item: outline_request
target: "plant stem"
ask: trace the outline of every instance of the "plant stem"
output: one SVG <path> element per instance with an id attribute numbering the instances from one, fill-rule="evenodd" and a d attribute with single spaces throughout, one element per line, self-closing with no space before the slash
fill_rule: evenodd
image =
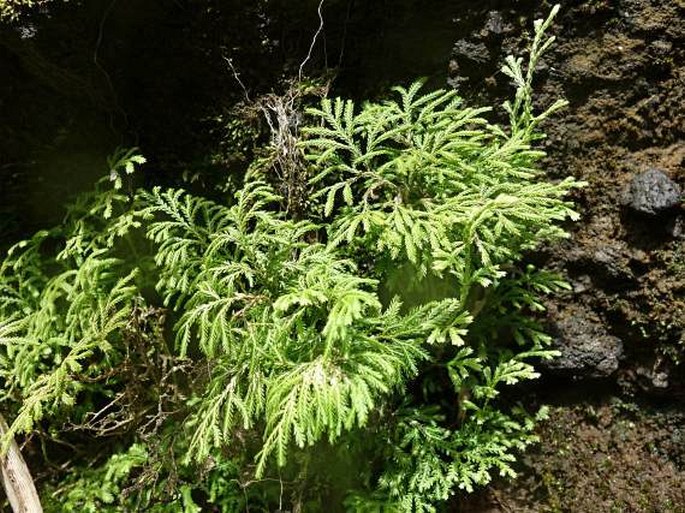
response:
<path id="1" fill-rule="evenodd" d="M 20 450 L 15 440 L 11 440 L 6 454 L 0 458 L 0 466 L 2 483 L 11 506 L 13 513 L 42 513 L 43 511 L 36 488 L 27 465 L 21 454 Z M 0 437 L 4 437 L 9 429 L 4 417 L 0 413 Z"/>

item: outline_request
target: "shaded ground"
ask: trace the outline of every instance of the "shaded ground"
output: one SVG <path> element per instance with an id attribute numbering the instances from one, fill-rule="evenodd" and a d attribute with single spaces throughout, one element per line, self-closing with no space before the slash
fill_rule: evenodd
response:
<path id="1" fill-rule="evenodd" d="M 677 513 L 685 511 L 685 420 L 682 409 L 655 409 L 616 400 L 602 404 L 589 404 L 552 409 L 550 420 L 539 429 L 543 444 L 522 458 L 522 477 L 514 483 L 501 483 L 491 488 L 470 504 L 472 508 L 465 511 L 519 513 L 568 512 L 605 512 L 609 513 L 668 512 Z"/>

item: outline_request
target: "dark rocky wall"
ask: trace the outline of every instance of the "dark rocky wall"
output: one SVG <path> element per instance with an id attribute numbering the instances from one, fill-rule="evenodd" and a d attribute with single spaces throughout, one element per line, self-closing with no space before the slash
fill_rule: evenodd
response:
<path id="1" fill-rule="evenodd" d="M 117 145 L 139 146 L 152 162 L 146 167 L 152 181 L 175 180 L 189 169 L 219 176 L 228 172 L 219 159 L 210 159 L 225 132 L 225 122 L 232 106 L 244 96 L 228 64 L 229 59 L 252 96 L 279 88 L 281 79 L 297 75 L 319 24 L 318 1 L 249 0 L 90 0 L 86 2 L 54 3 L 47 12 L 40 12 L 12 24 L 0 25 L 0 108 L 3 112 L 0 127 L 1 239 L 9 241 L 61 219 L 61 205 L 76 192 L 86 189 L 105 172 L 105 158 Z M 354 0 L 327 0 L 323 5 L 324 28 L 303 72 L 318 75 L 339 71 L 334 90 L 360 97 L 382 93 L 391 85 L 421 76 L 432 77 L 436 84 L 445 84 L 445 70 L 454 36 L 451 3 L 437 0 L 368 1 Z"/>
<path id="2" fill-rule="evenodd" d="M 531 392 L 534 400 L 555 404 L 550 421 L 542 428 L 542 446 L 525 457 L 521 482 L 496 486 L 485 494 L 487 499 L 470 503 L 476 511 L 565 511 L 685 512 L 683 406 L 685 322 L 685 218 L 683 209 L 685 176 L 685 3 L 674 1 L 565 1 L 554 29 L 559 41 L 541 64 L 538 83 L 540 107 L 561 96 L 571 101 L 567 110 L 546 124 L 547 167 L 552 178 L 570 174 L 589 183 L 576 197 L 582 217 L 569 240 L 534 257 L 566 274 L 574 289 L 549 303 L 548 322 L 562 356 L 547 367 L 540 386 Z M 550 5 L 536 2 L 490 2 L 461 15 L 457 23 L 466 35 L 456 40 L 449 68 L 450 83 L 481 101 L 500 101 L 506 92 L 506 79 L 497 69 L 503 55 L 520 49 L 532 13 L 542 14 Z"/>
<path id="3" fill-rule="evenodd" d="M 550 136 L 544 143 L 549 154 L 546 164 L 552 177 L 571 174 L 589 183 L 576 199 L 584 219 L 573 228 L 573 236 L 567 243 L 548 250 L 549 263 L 563 270 L 571 280 L 574 292 L 550 305 L 553 328 L 567 352 L 553 367 L 575 378 L 613 375 L 630 387 L 657 393 L 662 388 L 680 392 L 682 377 L 678 364 L 683 354 L 678 350 L 685 326 L 683 247 L 685 242 L 683 209 L 685 106 L 685 5 L 671 2 L 623 1 L 568 2 L 563 8 L 555 28 L 558 39 L 551 54 L 541 64 L 538 102 L 542 106 L 562 96 L 571 102 L 567 110 L 544 127 Z M 507 78 L 496 71 L 501 56 L 521 47 L 521 36 L 525 31 L 522 14 L 536 12 L 504 2 L 493 2 L 488 8 L 472 11 L 458 23 L 478 28 L 456 42 L 450 66 L 451 83 L 490 101 L 501 100 Z M 594 370 L 586 363 L 594 358 L 598 362 Z M 594 350 L 584 339 L 594 340 Z M 591 354 L 605 348 L 605 355 Z"/>

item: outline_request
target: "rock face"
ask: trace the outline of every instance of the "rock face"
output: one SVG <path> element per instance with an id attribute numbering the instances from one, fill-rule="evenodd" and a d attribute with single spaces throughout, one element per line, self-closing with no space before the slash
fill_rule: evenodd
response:
<path id="1" fill-rule="evenodd" d="M 554 323 L 553 330 L 555 337 L 555 348 L 561 352 L 561 356 L 543 365 L 550 371 L 567 376 L 574 379 L 597 378 L 605 378 L 610 376 L 618 370 L 623 351 L 623 345 L 620 339 L 609 334 L 600 322 L 587 313 L 579 311 L 563 313 Z"/>
<path id="2" fill-rule="evenodd" d="M 678 342 L 685 323 L 685 210 L 681 205 L 685 188 L 685 146 L 682 135 L 685 121 L 683 78 L 685 71 L 685 4 L 681 2 L 581 0 L 564 4 L 551 30 L 558 40 L 537 66 L 535 109 L 541 109 L 560 97 L 570 100 L 569 109 L 545 123 L 546 140 L 539 142 L 548 155 L 544 165 L 548 177 L 556 180 L 570 174 L 589 183 L 574 199 L 583 218 L 571 228 L 572 238 L 549 249 L 548 255 L 538 256 L 568 276 L 574 292 L 551 301 L 549 312 L 563 356 L 547 368 L 559 375 L 577 379 L 610 375 L 623 383 L 633 379 L 638 390 L 647 379 L 650 389 L 685 390 L 685 374 L 678 365 L 665 364 L 657 370 L 668 375 L 645 378 L 640 369 L 659 359 L 685 361 L 685 346 Z M 498 105 L 513 94 L 507 76 L 499 72 L 503 55 L 519 55 L 530 33 L 530 3 L 497 2 L 473 3 L 471 8 L 460 10 L 455 21 L 457 38 L 451 54 L 449 83 L 474 104 Z M 541 6 L 535 17 L 546 15 Z"/>
<path id="3" fill-rule="evenodd" d="M 548 155 L 544 166 L 550 177 L 559 178 L 571 174 L 590 183 L 575 199 L 583 219 L 572 228 L 572 239 L 551 249 L 548 262 L 567 275 L 574 290 L 549 301 L 549 332 L 562 356 L 546 365 L 544 373 L 561 379 L 541 381 L 540 393 L 555 400 L 566 390 L 573 390 L 577 406 L 564 405 L 542 434 L 540 452 L 529 456 L 522 478 L 494 496 L 492 509 L 499 512 L 536 513 L 542 511 L 604 512 L 609 511 L 685 511 L 685 452 L 682 395 L 685 391 L 685 332 L 685 209 L 678 206 L 685 188 L 685 119 L 683 78 L 685 74 L 685 3 L 681 0 L 582 0 L 565 2 L 551 30 L 558 39 L 538 67 L 535 85 L 537 110 L 563 96 L 571 102 L 569 108 L 543 125 L 548 138 L 541 142 Z M 457 38 L 449 67 L 450 79 L 462 95 L 481 104 L 498 105 L 513 93 L 506 76 L 498 72 L 503 55 L 520 55 L 533 10 L 538 18 L 545 16 L 542 2 L 472 2 L 457 14 Z M 604 400 L 617 389 L 656 402 L 631 407 L 599 427 L 595 400 Z M 663 420 L 651 408 L 666 402 L 678 421 Z M 477 57 L 478 42 L 487 47 Z M 635 411 L 643 420 L 635 423 Z"/>
<path id="4" fill-rule="evenodd" d="M 466 40 L 459 40 L 454 45 L 453 54 L 463 57 L 477 63 L 482 63 L 487 62 L 490 56 L 488 49 L 482 42 L 473 42 Z"/>
<path id="5" fill-rule="evenodd" d="M 658 169 L 650 169 L 635 176 L 630 183 L 624 194 L 623 202 L 636 212 L 649 215 L 657 215 L 666 211 L 673 209 L 679 205 L 681 201 L 681 191 L 677 184 L 671 180 L 668 176 Z"/>

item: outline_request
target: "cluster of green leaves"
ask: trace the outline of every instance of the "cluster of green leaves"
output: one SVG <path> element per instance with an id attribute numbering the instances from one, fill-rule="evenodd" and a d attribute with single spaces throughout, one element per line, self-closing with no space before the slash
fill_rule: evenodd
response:
<path id="1" fill-rule="evenodd" d="M 148 205 L 144 214 L 159 216 L 159 221 L 151 223 L 147 236 L 160 244 L 155 260 L 162 271 L 158 285 L 166 304 L 183 312 L 175 328 L 180 355 L 199 350 L 211 363 L 206 391 L 192 420 L 196 425 L 189 455 L 201 462 L 214 450 L 229 442 L 237 427 L 247 430 L 263 425 L 263 446 L 258 456 L 257 476 L 262 477 L 269 456 L 274 452 L 280 465 L 285 464 L 287 449 L 293 441 L 300 447 L 313 444 L 325 436 L 332 443 L 345 431 L 365 424 L 378 399 L 416 372 L 416 363 L 426 356 L 420 345 L 428 332 L 438 326 L 399 315 L 398 307 L 384 310 L 374 291 L 376 281 L 358 275 L 355 263 L 344 258 L 328 245 L 307 241 L 308 236 L 314 236 L 317 227 L 308 221 L 294 222 L 267 208 L 279 199 L 267 183 L 249 174 L 244 188 L 236 194 L 236 203 L 229 208 L 176 191 L 155 190 L 143 196 Z M 451 324 L 456 321 L 444 315 L 441 321 Z M 395 341 L 383 344 L 382 337 Z"/>
<path id="2" fill-rule="evenodd" d="M 0 0 L 0 21 L 15 21 L 27 13 L 40 7 L 44 8 L 51 3 L 54 3 L 55 0 Z"/>
<path id="3" fill-rule="evenodd" d="M 98 466 L 77 468 L 57 483 L 46 486 L 43 495 L 45 513 L 83 512 L 90 513 L 114 513 L 124 511 L 145 511 L 151 513 L 199 513 L 206 510 L 198 504 L 198 495 L 204 497 L 203 504 L 210 504 L 218 511 L 241 511 L 260 503 L 255 496 L 248 502 L 238 483 L 239 470 L 234 461 L 227 460 L 216 462 L 211 470 L 203 473 L 201 478 L 189 467 L 173 470 L 165 467 L 166 462 L 143 443 L 135 442 L 122 451 L 114 451 L 104 463 Z"/>
<path id="4" fill-rule="evenodd" d="M 148 455 L 144 447 L 140 444 L 133 444 L 125 452 L 113 454 L 104 465 L 67 476 L 46 506 L 46 511 L 67 512 L 82 511 L 88 513 L 93 513 L 117 511 L 109 506 L 116 503 L 124 490 L 125 484 L 134 470 L 141 467 L 147 463 Z"/>
<path id="5" fill-rule="evenodd" d="M 151 419 L 145 412 L 119 436 L 119 449 L 94 468 L 78 467 L 52 491 L 68 511 L 200 511 L 204 504 L 230 512 L 244 507 L 321 509 L 324 500 L 328 510 L 433 512 L 460 489 L 469 491 L 488 482 L 493 472 L 512 477 L 515 453 L 534 441 L 534 415 L 500 401 L 502 387 L 537 377 L 533 362 L 552 356 L 548 338 L 529 315 L 543 308 L 539 296 L 564 288 L 564 283 L 551 273 L 518 265 L 526 251 L 566 235 L 558 222 L 577 217 L 565 195 L 579 183 L 571 179 L 549 184 L 536 166 L 543 153 L 533 148 L 539 122 L 562 105 L 561 101 L 536 116 L 531 103 L 533 67 L 553 39 L 543 35 L 556 11 L 544 22 L 538 22 L 526 70 L 521 59 L 508 58 L 505 70 L 517 86 L 516 98 L 505 106 L 512 120 L 509 130 L 486 121 L 486 109 L 467 108 L 454 91 L 422 92 L 422 82 L 395 90 L 398 99 L 356 107 L 351 101 L 325 99 L 310 115 L 299 146 L 310 165 L 305 172 L 310 190 L 305 216 L 291 217 L 277 180 L 257 161 L 232 199 L 220 203 L 173 188 L 122 193 L 124 180 L 144 160 L 133 151 L 118 153 L 110 163 L 112 171 L 95 192 L 77 202 L 63 227 L 16 245 L 0 268 L 0 376 L 5 407 L 15 412 L 9 436 L 46 430 L 57 438 L 66 423 L 105 415 L 125 385 L 116 370 L 129 364 L 136 313 L 146 306 L 162 305 L 173 319 L 168 331 L 138 340 L 165 339 L 144 351 L 150 362 L 168 359 L 173 370 L 159 378 L 154 393 L 158 414 Z M 168 339 L 174 355 L 162 351 Z"/>
<path id="6" fill-rule="evenodd" d="M 116 237 L 140 225 L 135 215 L 125 211 L 128 198 L 119 192 L 118 174 L 120 170 L 133 172 L 133 164 L 144 163 L 142 156 L 124 155 L 122 159 L 111 160 L 112 176 L 101 179 L 95 192 L 81 197 L 72 207 L 63 225 L 50 231 L 44 230 L 12 247 L 0 267 L 0 376 L 3 382 L 1 397 L 5 400 L 21 399 L 17 415 L 2 446 L 6 448 L 10 438 L 19 432 L 29 432 L 44 416 L 74 405 L 77 395 L 84 391 L 84 383 L 115 364 L 122 346 L 122 334 L 130 319 L 133 308 L 139 296 L 135 281 L 138 270 L 133 262 L 126 262 L 113 251 Z M 113 216 L 114 208 L 121 210 L 121 215 Z M 114 188 L 107 186 L 110 180 L 114 181 Z"/>

